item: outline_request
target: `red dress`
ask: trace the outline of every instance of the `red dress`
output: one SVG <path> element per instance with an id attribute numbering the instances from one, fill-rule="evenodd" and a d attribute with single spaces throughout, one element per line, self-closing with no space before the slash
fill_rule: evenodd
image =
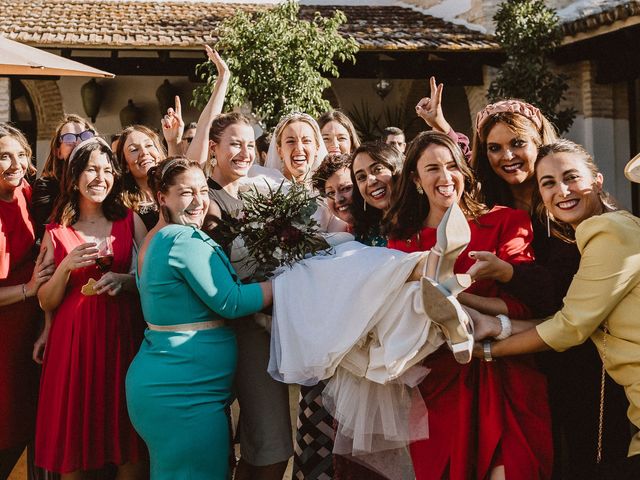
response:
<path id="1" fill-rule="evenodd" d="M 140 345 L 144 326 L 137 294 L 122 292 L 115 296 L 103 295 L 85 296 L 79 291 L 89 278 L 99 279 L 101 274 L 96 265 L 71 272 L 64 299 L 54 312 L 43 365 L 36 430 L 36 464 L 50 471 L 68 473 L 80 469 L 84 470 L 97 469 L 109 463 L 118 464 L 137 461 L 144 446 L 130 423 L 125 401 L 125 379 L 128 368 Z M 130 211 L 125 219 L 114 221 L 111 234 L 114 255 L 112 271 L 125 274 L 130 271 L 133 233 L 133 217 Z M 53 242 L 55 264 L 59 264 L 72 249 L 85 242 L 80 233 L 72 228 L 51 224 L 46 227 Z"/>
<path id="2" fill-rule="evenodd" d="M 429 414 L 429 439 L 411 444 L 411 454 L 417 480 L 449 478 L 455 480 L 486 479 L 495 466 L 504 465 L 507 479 L 513 480 L 550 479 L 553 457 L 550 420 L 547 397 L 546 379 L 535 367 L 530 356 L 519 356 L 487 362 L 474 358 L 467 366 L 458 364 L 446 345 L 427 358 L 423 364 L 431 370 L 420 386 Z M 532 227 L 527 212 L 496 206 L 476 222 L 470 221 L 471 239 L 469 246 L 459 257 L 454 266 L 455 273 L 465 273 L 475 262 L 466 254 L 470 251 L 488 251 L 513 264 L 532 262 Z M 527 318 L 529 313 L 523 305 L 502 292 L 495 281 L 483 280 L 474 283 L 466 292 L 488 297 L 498 297 L 505 300 L 511 318 Z M 436 243 L 436 229 L 426 228 L 409 240 L 390 240 L 387 246 L 408 252 L 426 251 Z"/>
<path id="3" fill-rule="evenodd" d="M 19 302 L 0 307 L 0 422 L 0 450 L 23 445 L 33 438 L 38 384 L 38 366 L 32 359 L 33 344 L 37 338 L 39 313 L 36 298 L 31 298 L 24 302 Z M 31 188 L 24 180 L 22 185 L 17 188 L 13 202 L 0 201 L 0 287 L 12 286 L 27 283 L 31 278 L 34 267 L 34 230 L 28 208 L 31 198 Z"/>

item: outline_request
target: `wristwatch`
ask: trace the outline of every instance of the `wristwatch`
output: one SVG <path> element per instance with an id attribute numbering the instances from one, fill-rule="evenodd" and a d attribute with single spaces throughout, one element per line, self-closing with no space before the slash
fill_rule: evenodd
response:
<path id="1" fill-rule="evenodd" d="M 509 337 L 512 333 L 512 324 L 510 319 L 507 315 L 499 314 L 495 316 L 501 322 L 501 330 L 500 334 L 495 337 L 496 340 L 503 340 Z"/>
<path id="2" fill-rule="evenodd" d="M 485 340 L 483 343 L 483 355 L 484 361 L 488 362 L 492 362 L 493 360 L 492 354 L 491 351 L 491 343 L 493 343 L 489 340 Z"/>

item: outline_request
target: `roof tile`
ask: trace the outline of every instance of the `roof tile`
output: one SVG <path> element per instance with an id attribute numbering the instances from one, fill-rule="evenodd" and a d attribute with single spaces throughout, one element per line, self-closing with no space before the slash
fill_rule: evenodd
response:
<path id="1" fill-rule="evenodd" d="M 574 20 L 563 23 L 562 27 L 565 35 L 575 35 L 579 33 L 591 31 L 603 26 L 610 25 L 618 21 L 623 21 L 634 16 L 640 16 L 640 0 L 631 0 L 621 4 L 615 5 L 593 14 L 580 17 Z"/>
<path id="2" fill-rule="evenodd" d="M 215 30 L 220 22 L 238 10 L 253 11 L 268 6 L 251 4 L 224 4 L 204 2 L 163 2 L 124 0 L 25 0 L 26 8 L 15 8 L 15 0 L 0 0 L 0 33 L 36 46 L 65 47 L 112 48 L 112 42 L 131 48 L 142 47 L 200 49 L 204 40 L 215 40 Z M 353 36 L 364 50 L 390 49 L 454 51 L 461 50 L 494 50 L 498 47 L 491 37 L 408 8 L 396 6 L 332 6 L 328 5 L 314 6 L 301 6 L 301 16 L 310 20 L 316 10 L 327 17 L 339 8 L 347 15 L 347 23 L 341 27 L 342 34 Z"/>

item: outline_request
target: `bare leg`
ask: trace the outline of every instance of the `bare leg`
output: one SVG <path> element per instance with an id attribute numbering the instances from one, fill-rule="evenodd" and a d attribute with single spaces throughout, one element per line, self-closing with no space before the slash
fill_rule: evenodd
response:
<path id="1" fill-rule="evenodd" d="M 82 477 L 82 472 L 81 470 L 77 470 L 75 471 L 70 473 L 62 474 L 60 476 L 61 480 L 82 480 L 83 476 Z"/>
<path id="2" fill-rule="evenodd" d="M 506 479 L 504 466 L 502 465 L 501 465 L 496 467 L 491 471 L 490 476 L 490 480 L 504 480 Z"/>
<path id="3" fill-rule="evenodd" d="M 140 461 L 136 463 L 126 463 L 122 465 L 118 466 L 117 473 L 115 480 L 141 480 L 147 476 L 147 465 L 145 461 Z"/>
<path id="4" fill-rule="evenodd" d="M 21 446 L 0 450 L 0 479 L 4 479 L 8 478 L 8 477 L 18 461 L 21 455 L 25 448 L 25 445 L 21 445 Z"/>

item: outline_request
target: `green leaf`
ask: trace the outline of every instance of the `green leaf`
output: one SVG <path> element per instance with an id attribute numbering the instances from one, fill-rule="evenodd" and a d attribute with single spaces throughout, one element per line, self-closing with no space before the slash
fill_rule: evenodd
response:
<path id="1" fill-rule="evenodd" d="M 273 7 L 265 7 L 250 15 L 242 11 L 223 21 L 218 30 L 218 49 L 223 51 L 223 55 L 232 73 L 232 77 L 225 103 L 227 109 L 238 107 L 247 101 L 251 102 L 254 111 L 265 127 L 272 128 L 283 115 L 295 111 L 304 111 L 316 117 L 331 107 L 329 102 L 322 98 L 322 91 L 330 86 L 330 81 L 323 74 L 338 75 L 336 61 L 355 63 L 355 55 L 359 48 L 355 39 L 339 34 L 339 29 L 347 20 L 343 12 L 337 11 L 330 17 L 322 17 L 317 11 L 312 21 L 299 19 L 299 4 L 292 0 L 288 0 Z M 206 104 L 215 83 L 215 67 L 209 62 L 197 66 L 196 72 L 206 83 L 194 89 L 193 104 L 201 108 Z"/>
<path id="2" fill-rule="evenodd" d="M 570 108 L 558 111 L 558 106 L 568 88 L 565 76 L 553 73 L 548 62 L 548 56 L 560 45 L 562 34 L 557 15 L 554 9 L 547 7 L 543 0 L 507 0 L 502 2 L 494 17 L 496 24 L 496 38 L 507 55 L 507 59 L 501 67 L 496 78 L 489 86 L 489 98 L 492 102 L 507 98 L 519 98 L 536 105 L 556 127 L 560 133 L 566 132 L 570 127 L 575 117 L 575 110 Z"/>

